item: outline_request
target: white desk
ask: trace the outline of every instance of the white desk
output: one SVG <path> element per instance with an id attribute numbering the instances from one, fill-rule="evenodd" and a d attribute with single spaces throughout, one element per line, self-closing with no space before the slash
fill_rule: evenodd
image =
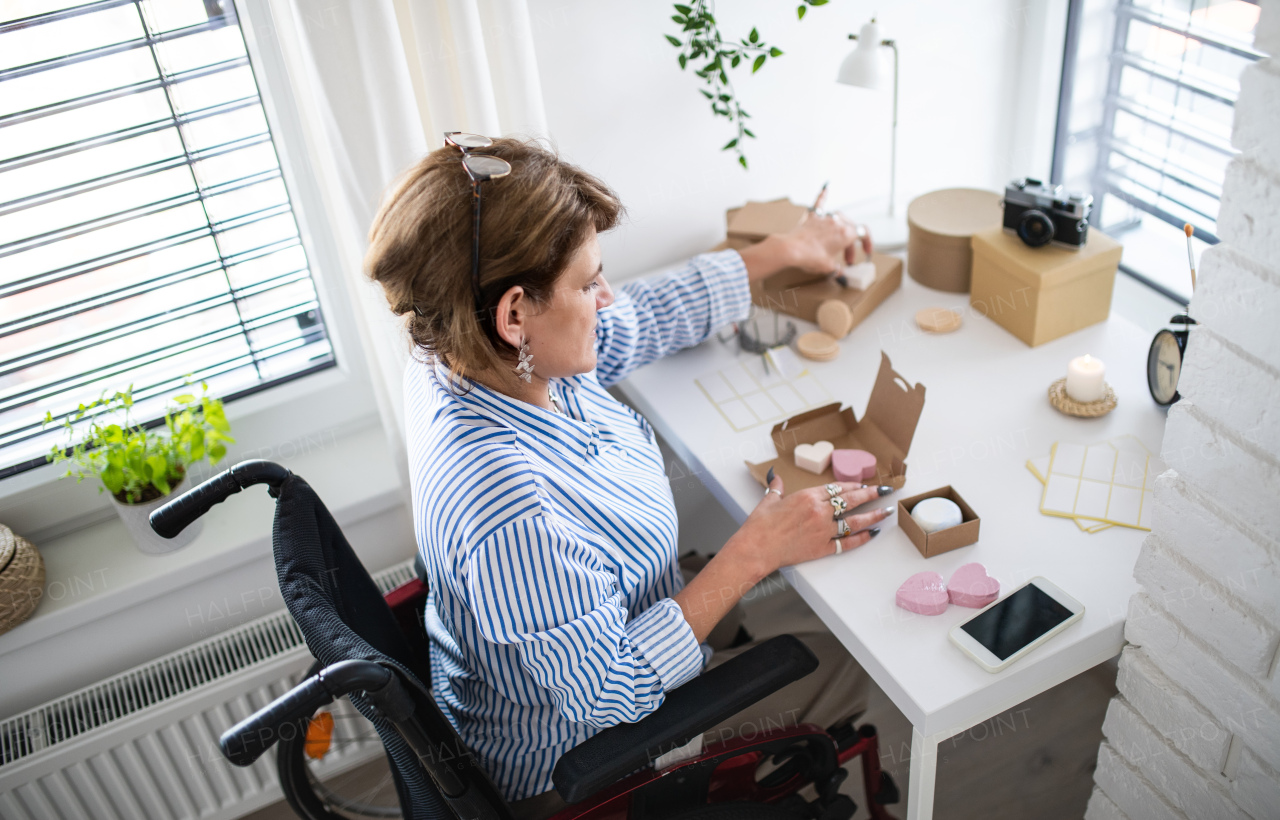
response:
<path id="1" fill-rule="evenodd" d="M 925 405 L 908 457 L 905 489 L 869 505 L 896 504 L 896 499 L 947 484 L 954 486 L 982 518 L 979 543 L 925 560 L 890 518 L 881 535 L 860 549 L 784 570 L 789 581 L 914 726 L 907 811 L 908 818 L 931 818 L 938 743 L 973 726 L 1119 653 L 1128 601 L 1137 586 L 1131 575 L 1145 532 L 1118 527 L 1090 535 L 1070 521 L 1039 513 L 1040 485 L 1024 464 L 1060 440 L 1087 444 L 1132 433 L 1158 454 L 1166 415 L 1149 397 L 1144 376 L 1149 335 L 1120 316 L 1033 349 L 968 307 L 967 296 L 930 291 L 904 275 L 904 285 L 842 342 L 842 353 L 833 363 L 806 363 L 833 396 L 863 415 L 883 349 L 904 379 L 927 386 Z M 642 369 L 620 387 L 733 517 L 742 522 L 763 494 L 742 463 L 776 456 L 769 434 L 772 422 L 736 433 L 693 380 L 750 355 L 713 340 Z M 936 617 L 919 616 L 894 606 L 894 591 L 912 573 L 933 569 L 947 578 L 961 563 L 981 561 L 1007 592 L 1037 574 L 1050 579 L 1086 605 L 1084 620 L 999 674 L 985 672 L 947 641 L 947 630 L 976 611 L 956 606 Z M 1053 410 L 1045 395 L 1050 382 L 1066 374 L 1068 360 L 1087 352 L 1107 363 L 1107 379 L 1119 397 L 1118 408 L 1103 419 L 1072 419 Z M 918 309 L 934 305 L 960 309 L 965 326 L 953 334 L 934 336 L 919 331 L 912 319 Z M 799 321 L 800 332 L 813 328 Z"/>

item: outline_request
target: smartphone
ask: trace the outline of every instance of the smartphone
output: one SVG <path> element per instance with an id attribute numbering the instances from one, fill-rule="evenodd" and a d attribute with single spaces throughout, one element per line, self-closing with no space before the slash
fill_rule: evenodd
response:
<path id="1" fill-rule="evenodd" d="M 968 620 L 951 628 L 949 639 L 986 670 L 993 673 L 1000 671 L 1082 618 L 1084 611 L 1082 604 L 1043 577 L 1036 577 L 1012 593 L 981 610 Z"/>

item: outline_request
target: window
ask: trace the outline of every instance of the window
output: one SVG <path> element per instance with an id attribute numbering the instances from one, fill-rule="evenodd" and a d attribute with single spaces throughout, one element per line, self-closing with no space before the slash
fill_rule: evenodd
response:
<path id="1" fill-rule="evenodd" d="M 232 399 L 335 364 L 334 353 L 232 0 L 6 0 L 0 13 L 0 477 L 42 463 L 54 436 L 40 427 L 47 410 L 58 417 L 103 393 L 133 385 L 142 416 L 158 417 L 164 398 L 178 391 L 188 373 L 207 381 L 215 394 Z"/>
<path id="2" fill-rule="evenodd" d="M 1240 73 L 1249 63 L 1264 56 L 1250 47 L 1259 7 L 1245 0 L 1071 0 L 1052 179 L 1072 189 L 1091 192 L 1096 200 L 1092 224 L 1125 244 L 1121 269 L 1181 302 L 1189 301 L 1191 290 L 1183 225 L 1192 224 L 1196 253 L 1217 242 L 1216 220 L 1226 166 L 1235 153 L 1229 142 Z"/>

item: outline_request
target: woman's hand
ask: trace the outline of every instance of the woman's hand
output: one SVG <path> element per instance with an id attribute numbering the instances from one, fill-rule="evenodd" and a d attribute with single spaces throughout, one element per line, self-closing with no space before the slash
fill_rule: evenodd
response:
<path id="1" fill-rule="evenodd" d="M 771 235 L 764 240 L 739 251 L 747 267 L 749 279 L 753 281 L 765 278 L 786 268 L 793 267 L 819 275 L 827 274 L 855 261 L 858 244 L 869 257 L 874 247 L 870 235 L 863 227 L 860 235 L 857 226 L 840 214 L 825 216 L 809 214 L 801 224 L 787 233 Z"/>
<path id="2" fill-rule="evenodd" d="M 837 553 L 836 534 L 840 530 L 826 487 L 815 487 L 784 495 L 782 478 L 774 477 L 765 496 L 738 531 L 686 587 L 674 596 L 698 641 L 703 641 L 729 609 L 752 587 L 776 569 Z M 860 547 L 877 534 L 879 530 L 867 530 L 891 514 L 891 507 L 861 514 L 845 514 L 844 519 L 853 533 L 840 539 L 841 552 Z M 890 491 L 889 487 L 864 486 L 856 483 L 839 483 L 841 495 L 849 510 Z"/>
<path id="3" fill-rule="evenodd" d="M 830 273 L 843 265 L 854 263 L 859 243 L 867 256 L 871 255 L 873 247 L 871 237 L 864 227 L 860 236 L 856 225 L 839 213 L 823 216 L 811 213 L 802 223 L 783 236 L 793 245 L 794 266 L 816 274 Z"/>
<path id="4" fill-rule="evenodd" d="M 726 551 L 732 545 L 756 561 L 762 577 L 779 568 L 835 554 L 838 524 L 828 491 L 822 486 L 785 493 L 782 477 L 774 477 L 767 494 L 755 508 L 742 527 L 726 546 Z M 876 534 L 869 530 L 889 515 L 892 508 L 884 508 L 861 514 L 845 514 L 844 519 L 852 533 L 840 539 L 842 552 L 862 546 Z M 881 495 L 879 487 L 846 482 L 836 482 L 849 511 Z"/>

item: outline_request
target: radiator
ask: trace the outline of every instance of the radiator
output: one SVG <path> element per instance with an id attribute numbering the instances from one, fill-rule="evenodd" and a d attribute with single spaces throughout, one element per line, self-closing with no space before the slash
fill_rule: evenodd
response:
<path id="1" fill-rule="evenodd" d="M 222 758 L 216 742 L 223 731 L 294 686 L 313 662 L 297 626 L 286 610 L 245 624 L 0 722 L 0 820 L 231 820 L 281 799 L 273 749 L 248 768 L 235 767 Z M 348 700 L 333 705 L 336 740 L 320 771 L 323 776 L 352 768 L 383 754 L 377 735 L 343 738 L 343 728 L 358 725 Z M 384 592 L 414 577 L 411 560 L 373 576 Z"/>

